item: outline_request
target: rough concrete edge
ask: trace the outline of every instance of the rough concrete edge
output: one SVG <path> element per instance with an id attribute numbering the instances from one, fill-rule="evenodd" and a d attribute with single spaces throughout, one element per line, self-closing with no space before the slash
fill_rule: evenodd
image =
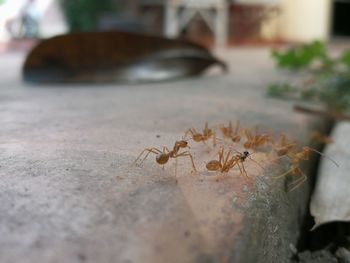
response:
<path id="1" fill-rule="evenodd" d="M 315 171 L 319 158 L 316 156 L 310 159 L 303 168 L 309 178 L 309 180 L 297 189 L 291 192 L 286 191 L 289 181 L 287 176 L 284 180 L 274 180 L 270 177 L 280 174 L 286 170 L 288 163 L 282 162 L 278 168 L 268 170 L 263 177 L 256 181 L 255 191 L 251 193 L 245 206 L 246 227 L 240 234 L 240 238 L 233 247 L 230 262 L 254 262 L 275 263 L 291 262 L 293 255 L 297 252 L 296 247 L 305 218 L 308 214 L 309 204 L 311 194 L 314 180 L 311 176 L 315 175 Z M 332 121 L 323 119 L 325 120 L 313 123 L 311 127 L 325 133 L 329 131 L 332 126 Z M 312 148 L 321 149 L 320 145 L 311 144 Z M 302 143 L 310 145 L 306 140 Z"/>
<path id="2" fill-rule="evenodd" d="M 347 147 L 347 140 L 348 130 L 350 130 L 350 126 L 349 122 L 339 121 L 334 124 L 333 130 L 330 135 L 333 140 L 334 138 L 334 143 L 325 146 L 325 155 L 335 160 L 339 166 L 335 169 L 335 164 L 332 162 L 325 161 L 321 163 L 319 170 L 319 177 L 316 183 L 314 192 L 311 197 L 310 208 L 311 216 L 314 218 L 315 224 L 311 230 L 314 230 L 326 224 L 334 222 L 350 222 L 350 201 L 348 198 L 348 190 L 346 186 L 350 181 L 350 177 L 348 177 L 348 168 L 346 164 L 350 154 Z M 342 206 L 335 206 L 336 203 L 342 203 Z M 334 168 L 335 172 L 331 172 Z"/>

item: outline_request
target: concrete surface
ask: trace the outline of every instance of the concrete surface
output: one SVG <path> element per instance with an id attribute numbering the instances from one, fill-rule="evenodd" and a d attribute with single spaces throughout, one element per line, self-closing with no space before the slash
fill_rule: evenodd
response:
<path id="1" fill-rule="evenodd" d="M 273 180 L 269 176 L 278 174 L 287 167 L 273 165 L 265 154 L 258 154 L 254 157 L 268 167 L 264 175 L 253 163 L 247 163 L 246 167 L 252 178 L 247 179 L 236 172 L 218 182 L 204 172 L 203 163 L 199 163 L 200 175 L 190 174 L 188 161 L 180 160 L 178 183 L 175 182 L 173 161 L 163 170 L 156 165 L 152 156 L 142 167 L 129 167 L 141 150 L 150 146 L 172 146 L 175 140 L 181 137 L 183 131 L 190 127 L 202 127 L 205 121 L 215 125 L 239 118 L 244 125 L 257 125 L 273 131 L 285 131 L 299 139 L 302 144 L 307 142 L 310 131 L 323 125 L 323 120 L 292 112 L 292 103 L 264 97 L 266 84 L 280 78 L 281 74 L 274 69 L 268 50 L 247 48 L 227 51 L 221 54 L 231 65 L 231 74 L 222 75 L 214 71 L 206 76 L 167 83 L 132 86 L 100 85 L 70 86 L 29 86 L 20 81 L 20 66 L 23 59 L 22 54 L 2 54 L 0 61 L 0 128 L 0 262 L 257 262 L 288 262 L 306 204 L 308 183 L 290 193 L 286 193 L 283 180 Z M 196 151 L 205 156 L 207 149 L 199 145 Z M 214 156 L 215 152 L 211 151 L 207 156 Z"/>
<path id="2" fill-rule="evenodd" d="M 349 190 L 350 182 L 349 171 L 350 165 L 349 161 L 350 155 L 350 136 L 350 125 L 348 122 L 340 121 L 334 127 L 331 136 L 335 139 L 334 143 L 327 145 L 325 152 L 326 156 L 335 160 L 340 165 L 337 167 L 330 161 L 324 158 L 324 160 L 321 164 L 318 175 L 318 179 L 312 197 L 310 205 L 310 211 L 315 220 L 315 228 L 323 224 L 334 222 L 350 222 L 350 209 Z"/>

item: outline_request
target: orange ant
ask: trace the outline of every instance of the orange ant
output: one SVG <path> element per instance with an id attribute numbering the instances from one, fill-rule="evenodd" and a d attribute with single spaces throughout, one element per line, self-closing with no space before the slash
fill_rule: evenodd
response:
<path id="1" fill-rule="evenodd" d="M 289 156 L 292 160 L 292 162 L 291 169 L 279 176 L 275 177 L 276 178 L 280 178 L 290 173 L 294 175 L 302 175 L 301 177 L 293 182 L 292 181 L 292 185 L 295 185 L 289 190 L 291 191 L 295 189 L 307 180 L 307 176 L 303 173 L 300 167 L 301 160 L 302 161 L 309 160 L 309 157 L 312 151 L 313 152 L 317 153 L 320 155 L 328 159 L 334 163 L 338 168 L 340 166 L 332 159 L 328 157 L 322 153 L 314 149 L 307 146 L 304 146 L 301 151 L 297 152 L 291 157 Z"/>
<path id="2" fill-rule="evenodd" d="M 241 174 L 243 174 L 247 177 L 249 177 L 246 171 L 243 162 L 251 155 L 248 151 L 244 151 L 243 153 L 238 152 L 236 155 L 231 155 L 231 150 L 228 151 L 225 158 L 224 157 L 224 149 L 222 146 L 221 149 L 218 154 L 219 156 L 219 160 L 213 160 L 209 161 L 206 165 L 207 170 L 210 171 L 217 171 L 221 173 L 228 173 L 233 167 L 237 165 L 239 169 Z"/>
<path id="3" fill-rule="evenodd" d="M 244 144 L 243 146 L 247 149 L 254 149 L 257 147 L 262 146 L 267 143 L 271 141 L 271 136 L 268 134 L 258 134 L 258 132 L 254 135 L 247 129 L 245 129 L 244 132 L 247 138 L 247 140 Z"/>
<path id="4" fill-rule="evenodd" d="M 224 126 L 219 129 L 222 131 L 224 139 L 225 138 L 229 138 L 234 142 L 240 142 L 241 138 L 240 131 L 240 123 L 241 122 L 237 121 L 234 129 L 233 130 L 232 123 L 231 121 L 230 121 L 228 126 L 226 127 Z"/>
<path id="5" fill-rule="evenodd" d="M 156 161 L 159 165 L 163 165 L 164 169 L 164 165 L 168 162 L 170 158 L 175 158 L 176 162 L 175 169 L 175 177 L 176 179 L 177 169 L 177 158 L 180 157 L 187 156 L 190 158 L 193 170 L 193 171 L 197 172 L 197 170 L 195 166 L 192 154 L 188 151 L 186 151 L 179 153 L 180 149 L 185 148 L 189 148 L 188 143 L 187 141 L 183 140 L 178 140 L 180 141 L 176 141 L 171 152 L 167 147 L 163 147 L 163 148 L 162 152 L 160 149 L 154 147 L 150 148 L 147 148 L 142 151 L 133 163 L 134 165 L 138 161 L 145 152 L 147 152 L 147 153 L 141 161 L 140 164 L 142 164 L 147 157 L 148 157 L 150 153 L 152 153 L 156 155 Z"/>
<path id="6" fill-rule="evenodd" d="M 317 131 L 316 131 L 311 134 L 311 139 L 317 141 L 321 143 L 326 144 L 334 143 L 334 140 L 332 138 Z"/>
<path id="7" fill-rule="evenodd" d="M 220 160 L 213 160 L 209 161 L 206 165 L 206 168 L 210 171 L 217 171 L 221 173 L 227 173 L 232 167 L 233 169 L 233 164 L 235 160 L 235 156 L 231 156 L 231 159 L 230 157 L 231 153 L 230 149 L 227 153 L 225 159 L 224 156 L 224 149 L 222 146 L 219 152 L 218 151 L 219 159 Z"/>
<path id="8" fill-rule="evenodd" d="M 293 151 L 295 144 L 288 141 L 288 140 L 285 134 L 282 134 L 280 138 L 280 140 L 279 144 L 275 149 L 279 157 L 284 156 Z"/>
<path id="9" fill-rule="evenodd" d="M 188 129 L 185 133 L 183 138 L 186 138 L 189 133 L 191 134 L 192 139 L 196 142 L 203 142 L 203 143 L 212 137 L 213 139 L 213 144 L 215 147 L 216 143 L 216 135 L 214 131 L 212 129 L 208 128 L 208 122 L 205 122 L 205 126 L 202 132 L 202 133 L 197 132 L 196 129 L 192 128 Z"/>

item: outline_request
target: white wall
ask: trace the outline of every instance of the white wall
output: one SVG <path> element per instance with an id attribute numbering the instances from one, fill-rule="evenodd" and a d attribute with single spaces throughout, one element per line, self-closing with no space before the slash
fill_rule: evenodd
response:
<path id="1" fill-rule="evenodd" d="M 308 42 L 316 39 L 321 40 L 328 40 L 330 33 L 332 6 L 332 0 L 281 0 L 279 4 L 280 10 L 280 14 L 273 19 L 267 21 L 262 25 L 261 32 L 262 37 L 266 39 L 275 39 L 277 38 L 295 42 Z"/>
<path id="2" fill-rule="evenodd" d="M 329 31 L 331 20 L 331 6 L 332 0 L 286 0 L 281 4 L 282 12 L 278 21 L 277 34 L 282 38 L 291 41 L 303 42 L 315 40 L 315 39 L 326 40 L 329 38 Z"/>
<path id="3" fill-rule="evenodd" d="M 37 0 L 36 2 L 38 9 L 38 14 L 40 14 L 40 20 L 39 29 L 41 37 L 49 37 L 57 34 L 61 34 L 67 32 L 68 28 L 66 22 L 59 4 L 58 3 L 59 0 Z M 11 36 L 10 36 L 5 27 L 6 22 L 12 19 L 15 19 L 19 17 L 24 6 L 27 0 L 6 0 L 4 4 L 0 5 L 0 42 L 5 42 L 9 40 Z"/>
<path id="4" fill-rule="evenodd" d="M 0 6 L 0 42 L 7 41 L 10 37 L 5 27 L 7 20 L 15 17 L 19 15 L 21 10 L 25 4 L 25 0 L 7 0 L 1 5 Z"/>
<path id="5" fill-rule="evenodd" d="M 46 38 L 49 37 L 60 34 L 66 33 L 68 30 L 68 26 L 64 16 L 60 5 L 59 4 L 58 0 L 40 0 L 42 1 L 46 1 L 46 7 L 43 3 L 42 8 L 42 18 L 40 22 L 40 32 L 41 36 Z"/>

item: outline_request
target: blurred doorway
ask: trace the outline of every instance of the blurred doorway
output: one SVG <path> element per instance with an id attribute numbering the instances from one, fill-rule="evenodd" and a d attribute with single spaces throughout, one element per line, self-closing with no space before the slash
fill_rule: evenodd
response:
<path id="1" fill-rule="evenodd" d="M 333 12 L 332 35 L 336 37 L 350 37 L 350 0 L 334 0 L 333 3 Z"/>

